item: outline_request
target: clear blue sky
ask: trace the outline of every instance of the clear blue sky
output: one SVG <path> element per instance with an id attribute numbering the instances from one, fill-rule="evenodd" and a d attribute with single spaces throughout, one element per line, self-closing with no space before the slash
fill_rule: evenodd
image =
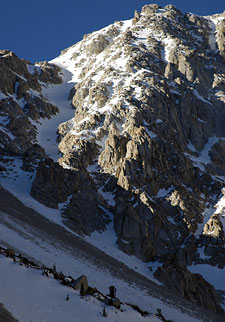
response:
<path id="1" fill-rule="evenodd" d="M 15 52 L 19 57 L 27 59 L 33 62 L 38 61 L 49 60 L 59 55 L 61 50 L 72 45 L 82 39 L 84 34 L 97 30 L 110 24 L 117 20 L 124 20 L 132 18 L 135 9 L 140 11 L 143 5 L 152 3 L 156 3 L 161 6 L 171 3 L 183 12 L 190 12 L 202 15 L 207 15 L 225 11 L 225 0 L 171 0 L 165 1 L 123 0 L 2 0 L 0 8 L 0 49 L 9 49 Z"/>

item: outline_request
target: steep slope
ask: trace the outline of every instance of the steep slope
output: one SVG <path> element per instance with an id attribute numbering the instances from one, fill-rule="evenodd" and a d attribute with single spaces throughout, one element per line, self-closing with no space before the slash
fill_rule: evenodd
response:
<path id="1" fill-rule="evenodd" d="M 97 297 L 85 296 L 80 296 L 79 291 L 76 291 L 70 287 L 66 287 L 62 285 L 50 274 L 46 277 L 41 269 L 27 268 L 23 265 L 16 264 L 11 260 L 4 258 L 1 254 L 0 258 L 1 266 L 1 287 L 5 296 L 1 296 L 6 304 L 14 313 L 20 321 L 26 322 L 53 321 L 57 322 L 66 321 L 82 321 L 87 322 L 91 320 L 93 322 L 118 320 L 122 322 L 131 321 L 140 321 L 158 322 L 163 321 L 155 313 L 145 317 L 128 305 L 124 304 L 121 310 L 116 309 L 112 306 L 105 306 L 103 302 L 99 301 Z M 7 318 L 6 314 L 1 321 L 8 322 L 16 322 L 16 320 Z M 7 285 L 2 281 L 8 280 Z M 12 292 L 14 295 L 14 300 L 12 300 Z"/>
<path id="2" fill-rule="evenodd" d="M 86 316 L 88 320 L 92 314 L 94 319 L 101 318 L 104 305 L 87 296 L 83 296 L 83 300 L 79 298 L 79 294 L 70 288 L 58 286 L 52 279 L 52 272 L 49 276 L 51 281 L 46 280 L 46 274 L 42 277 L 44 267 L 55 268 L 58 272 L 76 278 L 84 273 L 88 278 L 89 286 L 95 287 L 104 294 L 108 294 L 108 287 L 113 284 L 117 289 L 117 295 L 123 304 L 128 303 L 139 306 L 140 310 L 150 312 L 144 317 L 122 304 L 121 311 L 105 305 L 109 320 L 117 314 L 116 322 L 127 318 L 127 314 L 137 320 L 154 321 L 159 307 L 164 317 L 173 321 L 195 322 L 202 321 L 223 321 L 223 317 L 203 309 L 175 294 L 161 285 L 157 285 L 144 276 L 139 263 L 133 259 L 133 263 L 138 266 L 131 269 L 119 261 L 121 256 L 116 260 L 86 242 L 79 237 L 65 231 L 62 227 L 46 219 L 33 210 L 26 207 L 10 193 L 1 189 L 0 202 L 1 243 L 5 247 L 0 247 L 1 273 L 0 284 L 5 291 L 1 293 L 0 299 L 13 314 L 21 321 L 33 320 L 38 322 L 43 320 L 43 316 L 48 317 L 48 321 L 56 321 L 62 319 L 63 314 L 70 321 L 74 321 L 74 317 L 78 308 L 82 307 L 79 313 L 80 321 L 84 321 Z M 2 254 L 7 254 L 11 259 L 5 260 Z M 68 304 L 66 300 L 68 292 L 71 300 Z M 8 200 L 3 206 L 2 199 Z M 30 268 L 39 269 L 33 272 Z M 19 264 L 23 264 L 22 268 L 18 268 Z M 54 288 L 57 292 L 54 297 Z M 63 313 L 66 307 L 68 312 Z M 16 292 L 17 296 L 11 296 Z M 27 259 L 31 261 L 30 265 Z"/>
<path id="3" fill-rule="evenodd" d="M 156 5 L 147 5 L 133 19 L 123 22 L 117 22 L 101 30 L 85 36 L 82 41 L 63 51 L 59 57 L 47 64 L 37 64 L 35 73 L 25 61 L 19 71 L 17 65 L 10 65 L 3 61 L 15 56 L 8 52 L 2 52 L 3 67 L 12 72 L 8 77 L 11 82 L 3 82 L 1 86 L 2 139 L 1 143 L 2 161 L 2 184 L 20 198 L 25 198 L 15 185 L 28 177 L 29 185 L 24 191 L 26 202 L 37 205 L 28 194 L 31 188 L 31 196 L 45 206 L 56 209 L 55 213 L 62 215 L 63 223 L 81 235 L 109 229 L 107 225 L 113 218 L 118 247 L 127 254 L 134 255 L 145 262 L 162 263 L 155 273 L 156 278 L 181 295 L 217 313 L 221 313 L 220 298 L 215 289 L 196 273 L 201 273 L 202 268 L 216 266 L 218 271 L 224 269 L 225 263 L 223 201 L 223 188 L 225 180 L 224 148 L 225 144 L 224 42 L 225 14 L 203 17 L 182 13 L 171 5 L 162 8 Z M 47 122 L 42 119 L 56 113 L 59 108 L 60 113 Z M 6 172 L 10 170 L 10 162 L 15 166 L 14 175 Z M 68 103 L 70 99 L 75 110 L 74 117 Z M 225 286 L 221 282 L 220 290 L 225 292 Z M 60 156 L 57 150 L 56 139 L 59 144 Z M 26 123 L 18 123 L 25 118 Z M 218 202 L 217 211 L 213 208 Z M 46 212 L 46 208 L 42 208 L 42 213 Z"/>

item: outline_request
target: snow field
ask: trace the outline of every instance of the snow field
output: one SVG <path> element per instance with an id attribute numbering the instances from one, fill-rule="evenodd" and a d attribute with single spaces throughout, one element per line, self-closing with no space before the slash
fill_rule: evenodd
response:
<path id="1" fill-rule="evenodd" d="M 84 274 L 87 276 L 89 285 L 96 288 L 104 294 L 108 294 L 108 287 L 113 284 L 117 289 L 117 296 L 124 304 L 126 302 L 138 305 L 142 309 L 154 314 L 158 308 L 161 308 L 163 315 L 168 319 L 178 322 L 193 322 L 202 321 L 188 315 L 160 300 L 152 297 L 146 293 L 145 289 L 138 288 L 135 284 L 131 284 L 112 276 L 110 271 L 95 266 L 78 254 L 74 253 L 74 250 L 66 248 L 60 243 L 49 240 L 38 234 L 37 230 L 22 226 L 19 222 L 13 222 L 5 213 L 0 213 L 8 224 L 3 226 L 0 221 L 1 239 L 0 244 L 7 245 L 12 248 L 22 250 L 24 255 L 34 259 L 36 262 L 41 263 L 49 267 L 55 265 L 58 272 L 62 271 L 64 275 L 70 275 L 75 279 Z M 7 288 L 8 292 L 1 292 L 0 296 L 0 300 L 6 307 L 10 311 L 22 322 L 41 322 L 45 321 L 52 322 L 65 320 L 54 320 L 55 316 L 55 307 L 57 306 L 63 310 L 68 304 L 65 300 L 67 294 L 78 294 L 74 291 L 70 292 L 55 281 L 50 282 L 43 277 L 39 271 L 33 273 L 24 267 L 18 269 L 16 265 L 12 262 L 6 265 L 1 265 L 1 260 L 8 260 L 0 257 L 0 288 Z M 143 319 L 141 315 L 136 313 L 126 313 L 125 318 L 120 315 L 114 315 L 115 321 L 122 322 L 132 318 L 132 314 L 134 314 L 133 321 L 156 321 L 150 316 Z M 98 301 L 94 301 L 97 305 L 93 312 L 91 304 L 80 313 L 84 318 L 87 313 L 89 318 L 96 311 L 96 321 L 102 311 L 102 307 Z M 68 317 L 67 322 L 71 322 L 78 321 L 82 322 L 87 320 L 82 319 L 74 320 L 74 306 L 82 307 L 76 299 L 77 297 L 74 295 L 75 298 L 73 308 L 69 308 Z M 19 303 L 15 307 L 10 304 L 11 296 L 19 297 L 24 304 L 21 307 Z M 16 280 L 27 280 L 21 293 L 19 293 L 22 282 Z M 8 285 L 7 280 L 12 273 L 14 280 Z M 43 313 L 49 311 L 48 315 L 49 319 L 43 319 Z M 55 299 L 47 299 L 55 292 L 57 296 Z M 19 319 L 19 316 L 28 316 L 27 320 Z M 37 289 L 38 293 L 35 293 L 35 285 L 41 285 Z M 26 271 L 29 271 L 28 277 L 26 279 Z M 14 287 L 19 290 L 15 290 L 15 296 L 14 295 Z M 23 275 L 19 275 L 22 270 Z M 26 301 L 26 296 L 30 298 Z M 32 279 L 34 275 L 34 282 Z M 45 297 L 45 290 L 47 295 Z M 127 310 L 125 306 L 124 310 Z"/>
<path id="2" fill-rule="evenodd" d="M 63 286 L 57 281 L 50 277 L 42 276 L 40 271 L 22 266 L 0 255 L 0 285 L 1 289 L 0 300 L 13 315 L 22 322 L 58 322 L 67 321 L 80 322 L 119 321 L 124 322 L 128 321 L 133 322 L 149 321 L 153 322 L 160 321 L 157 317 L 151 316 L 144 318 L 136 311 L 125 305 L 122 307 L 122 311 L 116 309 L 112 307 L 106 306 L 93 297 L 89 296 L 81 297 L 79 293 L 71 288 Z M 104 306 L 107 316 L 105 317 L 102 316 Z M 68 301 L 65 299 L 69 297 Z"/>

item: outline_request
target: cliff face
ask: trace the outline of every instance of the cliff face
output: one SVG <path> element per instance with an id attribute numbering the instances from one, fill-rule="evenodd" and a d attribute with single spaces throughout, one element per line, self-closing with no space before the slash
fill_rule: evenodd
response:
<path id="1" fill-rule="evenodd" d="M 54 82 L 59 83 L 62 81 L 58 74 L 59 68 L 47 63 L 41 63 L 39 67 L 35 67 L 23 60 L 19 59 L 16 55 L 9 51 L 5 50 L 0 50 L 0 71 L 1 75 L 0 82 L 0 93 L 1 97 L 0 104 L 1 121 L 0 132 L 0 140 L 1 156 L 18 155 L 32 154 L 32 149 L 40 150 L 39 152 L 44 154 L 40 146 L 34 146 L 35 139 L 37 134 L 32 121 L 38 120 L 40 117 L 45 118 L 49 118 L 58 112 L 58 108 L 45 100 L 42 95 L 41 82 L 51 83 Z"/>
<path id="2" fill-rule="evenodd" d="M 6 78 L 0 81 L 1 96 L 1 131 L 2 171 L 7 170 L 8 160 L 14 156 L 21 156 L 26 162 L 28 171 L 35 171 L 35 178 L 32 184 L 31 195 L 40 202 L 56 209 L 60 203 L 66 202 L 62 212 L 63 219 L 72 229 L 81 234 L 89 234 L 96 230 L 105 230 L 109 221 L 108 213 L 112 214 L 119 248 L 130 255 L 134 255 L 146 262 L 157 260 L 165 264 L 154 274 L 164 283 L 191 300 L 196 300 L 203 306 L 219 312 L 219 299 L 213 288 L 201 278 L 189 272 L 186 267 L 194 263 L 216 265 L 221 269 L 225 267 L 224 208 L 223 188 L 225 183 L 225 69 L 225 13 L 204 17 L 189 14 L 184 14 L 171 5 L 162 8 L 156 5 L 147 5 L 129 21 L 115 23 L 101 30 L 85 36 L 82 41 L 63 51 L 59 57 L 50 62 L 31 67 L 9 52 L 1 52 L 0 66 Z M 36 141 L 36 131 L 32 121 L 57 113 L 57 108 L 40 93 L 52 83 L 66 82 L 66 76 L 70 75 L 71 82 L 76 84 L 67 94 L 75 110 L 74 118 L 58 125 L 58 147 L 62 156 L 54 163 Z M 200 288 L 204 289 L 205 298 L 199 292 Z M 173 284 L 170 279 L 172 273 Z"/>

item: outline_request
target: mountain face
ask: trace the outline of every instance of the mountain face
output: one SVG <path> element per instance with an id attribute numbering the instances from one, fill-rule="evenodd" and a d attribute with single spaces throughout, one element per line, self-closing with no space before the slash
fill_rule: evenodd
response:
<path id="1" fill-rule="evenodd" d="M 22 170 L 29 179 L 30 195 L 40 203 L 50 208 L 59 209 L 65 225 L 80 235 L 90 235 L 95 231 L 107 231 L 109 222 L 113 221 L 119 249 L 146 262 L 160 261 L 161 265 L 154 274 L 159 281 L 184 297 L 217 313 L 224 313 L 220 305 L 224 292 L 219 292 L 200 275 L 202 267 L 216 267 L 222 271 L 225 265 L 225 217 L 224 213 L 225 205 L 225 108 L 225 13 L 202 17 L 192 14 L 184 14 L 171 5 L 163 8 L 157 5 L 147 5 L 130 20 L 117 22 L 101 30 L 84 36 L 83 40 L 62 52 L 60 56 L 50 62 L 32 64 L 19 58 L 10 51 L 1 50 L 0 57 L 0 174 L 2 187 L 14 191 Z M 198 267 L 198 275 L 192 272 L 192 267 Z M 60 100 L 62 92 L 67 100 Z"/>

